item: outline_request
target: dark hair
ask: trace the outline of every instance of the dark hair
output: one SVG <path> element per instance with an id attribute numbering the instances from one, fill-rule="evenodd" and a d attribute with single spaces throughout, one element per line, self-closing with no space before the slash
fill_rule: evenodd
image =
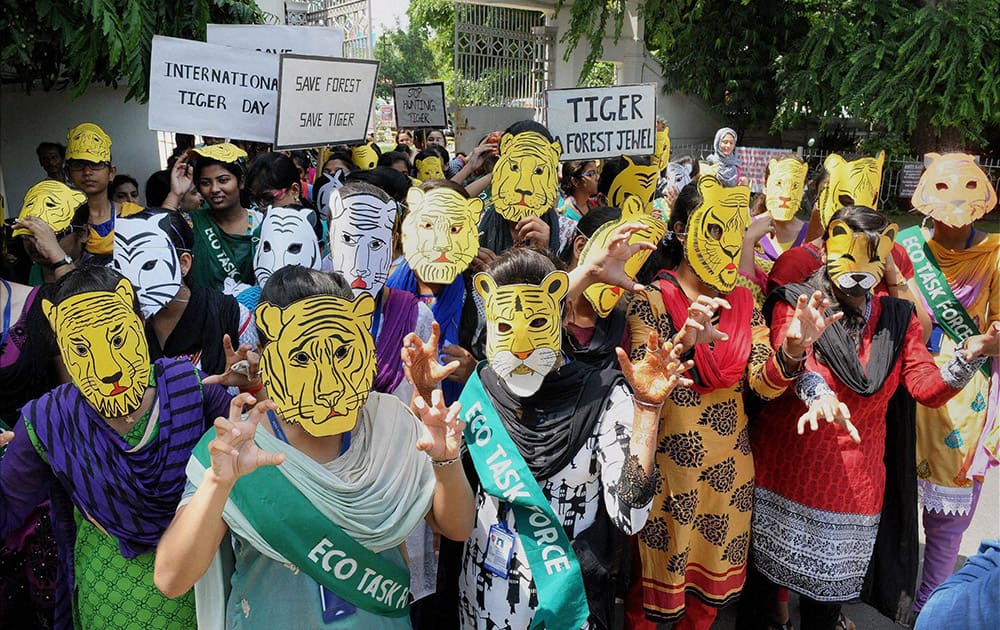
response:
<path id="1" fill-rule="evenodd" d="M 56 306 L 66 300 L 82 293 L 98 291 L 114 292 L 119 282 L 125 278 L 119 273 L 104 265 L 91 265 L 85 264 L 71 271 L 58 280 L 52 293 L 51 301 Z M 137 297 L 133 297 L 133 311 L 142 318 L 142 312 Z"/>
<path id="2" fill-rule="evenodd" d="M 147 180 L 145 186 L 145 194 L 146 202 L 149 207 L 162 207 L 162 206 L 170 191 L 170 170 L 162 170 L 153 173 Z"/>
<path id="3" fill-rule="evenodd" d="M 567 266 L 571 264 L 574 252 L 574 243 L 576 236 L 581 235 L 588 239 L 602 226 L 611 221 L 617 220 L 621 218 L 621 210 L 617 207 L 603 206 L 591 210 L 576 223 L 574 234 L 569 238 L 567 243 L 560 254 L 560 258 Z"/>
<path id="4" fill-rule="evenodd" d="M 257 157 L 247 172 L 246 182 L 244 188 L 253 194 L 265 190 L 276 190 L 288 188 L 295 184 L 300 182 L 298 170 L 292 158 L 280 153 L 268 152 Z"/>
<path id="5" fill-rule="evenodd" d="M 222 167 L 236 177 L 239 183 L 243 184 L 246 173 L 245 163 L 243 159 L 239 159 L 235 162 L 225 162 L 201 155 L 195 152 L 191 154 L 194 159 L 194 164 L 193 179 L 196 185 L 200 179 L 205 168 L 215 165 Z"/>
<path id="6" fill-rule="evenodd" d="M 411 186 L 411 181 L 409 177 L 393 168 L 382 166 L 377 166 L 373 170 L 357 170 L 350 172 L 345 179 L 346 182 L 365 182 L 382 190 L 398 203 L 404 203 L 408 191 Z"/>
<path id="7" fill-rule="evenodd" d="M 377 166 L 382 166 L 392 168 L 395 163 L 400 162 L 404 162 L 409 170 L 410 163 L 409 158 L 405 153 L 397 151 L 390 151 L 381 155 L 377 163 Z"/>
<path id="8" fill-rule="evenodd" d="M 535 132 L 541 134 L 548 142 L 552 142 L 553 138 L 549 130 L 543 125 L 533 120 L 525 120 L 512 123 L 503 133 L 504 136 L 509 135 L 517 135 L 526 132 Z"/>
<path id="9" fill-rule="evenodd" d="M 470 197 L 466 189 L 462 186 L 450 180 L 444 179 L 433 179 L 422 183 L 420 187 L 421 191 L 428 191 L 440 188 L 448 188 L 462 195 L 464 199 L 469 199 Z"/>
<path id="10" fill-rule="evenodd" d="M 272 304 L 280 308 L 284 308 L 301 299 L 319 295 L 329 295 L 349 300 L 354 300 L 354 293 L 349 284 L 340 273 L 319 271 L 293 264 L 274 271 L 261 291 L 259 302 Z M 269 341 L 258 326 L 258 335 L 262 343 Z"/>
<path id="11" fill-rule="evenodd" d="M 617 176 L 629 166 L 624 157 L 621 156 L 607 160 L 602 164 L 600 176 L 598 182 L 598 192 L 603 195 L 606 196 L 610 190 L 612 184 Z M 629 157 L 633 163 L 637 165 L 648 166 L 650 163 L 648 156 Z"/>
<path id="12" fill-rule="evenodd" d="M 575 187 L 572 180 L 580 178 L 587 164 L 592 163 L 596 164 L 596 160 L 573 160 L 564 162 L 561 170 L 560 189 L 564 195 L 568 197 L 573 195 Z"/>
<path id="13" fill-rule="evenodd" d="M 531 247 L 513 247 L 500 254 L 490 265 L 487 272 L 498 286 L 523 283 L 536 285 L 540 284 L 547 274 L 555 270 L 565 269 L 563 263 L 549 251 Z"/>
<path id="14" fill-rule="evenodd" d="M 36 154 L 39 159 L 41 159 L 43 153 L 51 149 L 55 149 L 59 153 L 61 158 L 65 160 L 66 147 L 62 144 L 46 141 L 39 144 L 36 149 Z"/>
<path id="15" fill-rule="evenodd" d="M 446 172 L 451 158 L 446 148 L 437 144 L 426 146 L 425 150 L 437 154 L 442 161 L 443 170 Z"/>
<path id="16" fill-rule="evenodd" d="M 108 189 L 108 196 L 110 200 L 113 196 L 117 188 L 123 184 L 130 183 L 135 187 L 138 192 L 139 188 L 139 185 L 137 180 L 128 174 L 118 174 L 113 179 Z"/>
<path id="17" fill-rule="evenodd" d="M 320 166 L 321 170 L 329 160 L 338 160 L 346 164 L 348 172 L 355 170 L 353 159 L 349 151 L 342 148 L 335 148 L 326 157 L 325 162 Z"/>
<path id="18" fill-rule="evenodd" d="M 393 152 L 403 153 L 404 155 L 408 155 L 412 148 L 408 145 L 400 143 L 401 144 L 397 144 L 393 150 Z"/>

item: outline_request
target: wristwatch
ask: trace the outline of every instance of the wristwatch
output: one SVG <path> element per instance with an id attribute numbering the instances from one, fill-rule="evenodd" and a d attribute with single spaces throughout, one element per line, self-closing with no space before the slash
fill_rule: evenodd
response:
<path id="1" fill-rule="evenodd" d="M 60 260 L 54 263 L 50 263 L 50 268 L 54 269 L 73 263 L 73 259 L 68 255 L 66 255 Z"/>

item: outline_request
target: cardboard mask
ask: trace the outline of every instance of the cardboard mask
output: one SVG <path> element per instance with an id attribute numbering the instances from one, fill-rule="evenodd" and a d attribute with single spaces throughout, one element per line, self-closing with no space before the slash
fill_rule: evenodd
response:
<path id="1" fill-rule="evenodd" d="M 261 334 L 267 341 L 261 353 L 259 368 L 268 395 L 285 421 L 300 424 L 311 436 L 324 437 L 350 431 L 354 426 L 371 389 L 376 370 L 375 346 L 370 329 L 375 300 L 365 292 L 351 301 L 328 295 L 313 296 L 299 300 L 282 309 L 265 301 L 255 308 L 255 320 Z"/>
<path id="2" fill-rule="evenodd" d="M 315 187 L 316 205 L 322 219 L 329 220 L 329 206 L 331 193 L 343 187 L 345 174 L 342 169 L 338 169 L 333 173 L 322 173 L 321 178 Z"/>
<path id="3" fill-rule="evenodd" d="M 764 189 L 766 206 L 772 218 L 779 221 L 788 221 L 794 218 L 800 207 L 808 168 L 807 164 L 797 159 L 789 157 L 778 159 L 773 157 L 768 163 L 768 176 L 766 180 Z"/>
<path id="4" fill-rule="evenodd" d="M 436 155 L 432 155 L 424 158 L 417 158 L 414 163 L 416 170 L 416 178 L 423 182 L 433 179 L 446 179 L 442 167 L 441 159 Z"/>
<path id="5" fill-rule="evenodd" d="M 692 165 L 679 162 L 669 162 L 666 168 L 666 178 L 671 186 L 675 187 L 678 192 L 685 186 L 692 181 Z"/>
<path id="6" fill-rule="evenodd" d="M 467 199 L 451 188 L 437 188 L 424 192 L 417 188 L 410 188 L 407 197 L 408 212 L 402 227 L 404 256 L 409 266 L 423 282 L 438 284 L 449 284 L 463 271 L 467 268 L 478 252 L 479 244 L 477 227 L 484 205 L 481 198 Z"/>
<path id="7" fill-rule="evenodd" d="M 150 357 L 142 320 L 133 309 L 135 294 L 127 279 L 121 279 L 113 291 L 94 291 L 77 294 L 55 305 L 47 299 L 42 299 L 42 310 L 53 329 L 65 365 L 74 384 L 86 400 L 105 418 L 115 418 L 132 414 L 140 407 L 143 395 L 150 378 Z"/>
<path id="8" fill-rule="evenodd" d="M 559 157 L 562 151 L 558 140 L 550 142 L 541 134 L 533 131 L 525 131 L 515 135 L 504 133 L 500 143 L 500 154 L 493 171 L 493 202 L 498 213 L 507 220 L 515 222 L 530 216 L 541 216 L 553 207 L 558 197 L 558 175 Z"/>
<path id="9" fill-rule="evenodd" d="M 112 140 L 101 127 L 93 123 L 83 123 L 68 131 L 65 160 L 82 160 L 97 163 L 111 163 L 111 150 Z"/>
<path id="10" fill-rule="evenodd" d="M 182 274 L 178 254 L 167 233 L 171 229 L 169 214 L 157 213 L 150 216 L 119 217 L 115 222 L 114 237 L 113 268 L 127 278 L 135 289 L 144 316 L 148 318 L 157 313 L 176 297 L 182 283 Z"/>
<path id="11" fill-rule="evenodd" d="M 956 228 L 971 224 L 992 210 L 997 204 L 997 193 L 989 179 L 971 155 L 959 153 L 940 154 L 928 152 L 924 159 L 925 168 L 912 197 L 912 204 L 916 210 L 934 219 Z"/>
<path id="12" fill-rule="evenodd" d="M 18 219 L 22 220 L 30 216 L 36 216 L 46 223 L 54 232 L 59 233 L 70 226 L 76 208 L 86 200 L 86 196 L 81 192 L 73 190 L 63 183 L 53 180 L 44 180 L 32 186 L 27 192 Z M 12 236 L 19 236 L 32 233 L 24 228 L 19 228 L 13 231 Z"/>
<path id="13" fill-rule="evenodd" d="M 853 232 L 846 222 L 836 219 L 829 224 L 829 236 L 826 242 L 826 271 L 831 282 L 847 295 L 857 297 L 865 295 L 880 281 L 884 274 L 886 257 L 890 256 L 898 226 L 890 223 L 873 243 L 866 234 Z"/>
<path id="14" fill-rule="evenodd" d="M 485 273 L 478 273 L 473 280 L 474 286 L 484 302 L 487 325 L 486 354 L 491 366 L 512 393 L 521 397 L 530 396 L 538 391 L 545 377 L 555 366 L 561 351 L 561 302 L 568 290 L 568 275 L 562 271 L 551 271 L 539 285 L 519 284 L 497 286 L 492 277 Z"/>
<path id="15" fill-rule="evenodd" d="M 209 145 L 193 148 L 192 151 L 202 156 L 222 162 L 231 164 L 248 157 L 246 151 L 231 143 L 220 143 L 222 144 Z"/>
<path id="16" fill-rule="evenodd" d="M 656 167 L 658 172 L 663 170 L 669 162 L 670 158 L 671 146 L 669 134 L 669 127 L 664 127 L 664 129 L 656 132 L 655 136 L 654 153 L 651 159 L 651 163 Z"/>
<path id="17" fill-rule="evenodd" d="M 618 227 L 628 223 L 641 223 L 646 227 L 641 231 L 634 233 L 628 242 L 632 244 L 645 242 L 657 245 L 667 232 L 667 225 L 662 221 L 653 217 L 646 212 L 638 197 L 630 196 L 623 205 L 621 219 L 604 224 L 593 233 L 581 253 L 580 258 L 581 265 L 596 256 L 605 249 Z M 602 283 L 593 283 L 584 290 L 584 295 L 600 317 L 607 317 L 617 304 L 623 292 L 622 288 Z M 631 257 L 624 266 L 625 273 L 633 279 L 652 252 L 648 250 L 642 250 Z"/>
<path id="18" fill-rule="evenodd" d="M 725 187 L 713 176 L 699 178 L 698 188 L 703 198 L 702 203 L 689 215 L 684 245 L 685 257 L 690 267 L 701 281 L 724 294 L 732 291 L 736 281 L 744 234 L 750 222 L 749 205 L 751 191 L 749 187 L 743 186 Z"/>
<path id="19" fill-rule="evenodd" d="M 366 170 L 371 170 L 376 167 L 380 154 L 378 147 L 377 147 L 374 142 L 356 146 L 351 149 L 352 160 L 359 169 Z"/>
<path id="20" fill-rule="evenodd" d="M 359 193 L 343 196 L 338 189 L 330 194 L 330 215 L 329 232 L 331 255 L 334 269 L 342 274 L 350 283 L 356 297 L 364 293 L 377 297 L 384 287 L 392 260 L 393 229 L 399 208 L 394 200 L 384 201 L 367 193 Z"/>
<path id="21" fill-rule="evenodd" d="M 838 154 L 830 154 L 824 161 L 824 167 L 829 175 L 828 181 L 819 194 L 818 202 L 821 222 L 824 228 L 828 225 L 832 216 L 837 210 L 850 205 L 862 205 L 876 210 L 885 154 L 882 150 L 874 159 L 869 157 L 848 161 Z"/>
<path id="22" fill-rule="evenodd" d="M 315 229 L 319 220 L 316 211 L 308 208 L 294 206 L 270 207 L 261 224 L 259 240 L 254 256 L 254 273 L 259 286 L 263 287 L 274 272 L 283 267 L 297 265 L 317 270 L 321 269 L 322 257 Z"/>
<path id="23" fill-rule="evenodd" d="M 625 199 L 630 196 L 636 196 L 642 203 L 644 209 L 648 212 L 652 207 L 659 170 L 656 165 L 646 165 L 638 163 L 628 156 L 623 156 L 626 165 L 612 181 L 607 195 L 608 205 L 620 208 L 624 208 Z"/>

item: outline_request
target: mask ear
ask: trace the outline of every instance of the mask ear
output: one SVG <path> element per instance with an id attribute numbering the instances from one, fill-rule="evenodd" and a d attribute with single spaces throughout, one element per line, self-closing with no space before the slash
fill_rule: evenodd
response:
<path id="1" fill-rule="evenodd" d="M 827 171 L 831 171 L 845 164 L 846 163 L 842 156 L 835 153 L 831 153 L 824 161 L 824 167 Z"/>
<path id="2" fill-rule="evenodd" d="M 408 190 L 406 200 L 407 204 L 411 211 L 423 203 L 424 193 L 423 191 L 416 187 L 412 187 Z"/>
<path id="3" fill-rule="evenodd" d="M 505 133 L 501 138 L 499 152 L 501 155 L 505 153 L 510 149 L 512 144 L 514 141 L 514 136 L 510 134 Z"/>
<path id="4" fill-rule="evenodd" d="M 549 273 L 543 279 L 540 285 L 541 289 L 552 296 L 557 302 L 562 300 L 568 290 L 568 276 L 565 272 L 557 270 Z"/>
<path id="5" fill-rule="evenodd" d="M 625 220 L 640 216 L 644 213 L 643 203 L 639 198 L 633 195 L 628 195 L 621 205 L 622 219 Z"/>
<path id="6" fill-rule="evenodd" d="M 263 337 L 272 342 L 276 340 L 283 326 L 282 315 L 282 310 L 278 307 L 268 302 L 261 302 L 256 308 L 254 314 L 256 324 Z"/>
<path id="7" fill-rule="evenodd" d="M 925 154 L 923 163 L 924 163 L 925 168 L 929 168 L 933 162 L 940 158 L 942 156 L 938 153 L 934 152 L 929 153 Z"/>
<path id="8" fill-rule="evenodd" d="M 373 315 L 375 307 L 375 300 L 368 292 L 363 292 L 352 301 L 352 311 L 356 317 L 369 320 L 366 326 L 370 326 L 370 321 Z"/>
<path id="9" fill-rule="evenodd" d="M 891 223 L 881 232 L 881 236 L 885 238 L 889 239 L 890 242 L 894 242 L 899 229 L 897 224 Z"/>
<path id="10" fill-rule="evenodd" d="M 698 184 L 698 189 L 704 200 L 710 198 L 714 198 L 716 191 L 722 187 L 714 175 L 709 175 L 699 179 Z"/>
<path id="11" fill-rule="evenodd" d="M 848 225 L 844 221 L 837 219 L 838 220 L 831 221 L 829 225 L 829 237 L 851 235 L 852 231 Z"/>
<path id="12" fill-rule="evenodd" d="M 552 152 L 552 160 L 551 160 L 553 164 L 558 164 L 559 158 L 561 156 L 562 150 L 561 144 L 558 140 L 554 140 L 550 145 Z"/>
<path id="13" fill-rule="evenodd" d="M 882 149 L 876 157 L 876 162 L 880 172 L 884 164 L 885 156 L 885 151 Z"/>
<path id="14" fill-rule="evenodd" d="M 48 321 L 53 330 L 56 328 L 57 308 L 50 300 L 43 298 L 41 303 L 41 307 L 44 315 Z"/>
<path id="15" fill-rule="evenodd" d="M 133 308 L 135 297 L 134 289 L 128 280 L 123 278 L 118 283 L 114 291 L 121 300 L 125 302 L 129 309 Z"/>
<path id="16" fill-rule="evenodd" d="M 466 204 L 466 211 L 478 222 L 484 209 L 484 203 L 482 199 L 478 197 L 475 197 L 468 200 Z"/>
<path id="17" fill-rule="evenodd" d="M 473 284 L 477 292 L 485 302 L 488 300 L 490 294 L 496 290 L 496 285 L 492 277 L 485 273 L 479 272 L 473 277 Z"/>

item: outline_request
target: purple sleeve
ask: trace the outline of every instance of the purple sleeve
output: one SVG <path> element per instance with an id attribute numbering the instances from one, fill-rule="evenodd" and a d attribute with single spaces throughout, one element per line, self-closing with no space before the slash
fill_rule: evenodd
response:
<path id="1" fill-rule="evenodd" d="M 203 396 L 203 405 L 206 430 L 212 427 L 217 417 L 228 417 L 229 413 L 229 407 L 232 397 L 226 388 L 219 385 L 210 384 L 208 385 L 202 384 Z"/>
<path id="2" fill-rule="evenodd" d="M 38 454 L 28 434 L 22 417 L 14 427 L 15 438 L 7 445 L 7 449 L 0 462 L 0 540 L 21 526 L 37 506 L 49 498 L 49 484 L 53 478 L 50 467 Z"/>

